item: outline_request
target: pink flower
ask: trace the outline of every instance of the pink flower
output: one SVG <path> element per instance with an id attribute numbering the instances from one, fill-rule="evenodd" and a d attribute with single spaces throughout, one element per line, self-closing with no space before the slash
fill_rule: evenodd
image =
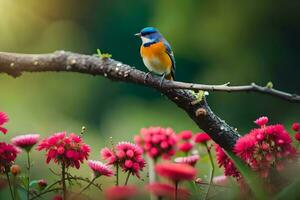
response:
<path id="1" fill-rule="evenodd" d="M 236 143 L 233 151 L 240 157 L 244 160 L 248 160 L 252 158 L 253 154 L 255 149 L 256 139 L 253 135 L 246 135 L 244 136 L 239 138 Z"/>
<path id="2" fill-rule="evenodd" d="M 139 175 L 139 171 L 142 171 L 145 166 L 145 162 L 142 156 L 143 152 L 143 151 L 138 145 L 128 142 L 119 142 L 116 146 L 116 154 L 118 155 L 122 154 L 122 156 L 120 157 L 118 157 L 117 162 L 121 167 L 124 172 L 130 172 L 138 177 L 140 177 Z"/>
<path id="3" fill-rule="evenodd" d="M 292 124 L 292 129 L 295 131 L 299 131 L 300 129 L 300 124 L 295 122 L 295 123 Z"/>
<path id="4" fill-rule="evenodd" d="M 48 185 L 46 180 L 42 179 L 38 180 L 38 185 L 40 189 L 43 189 Z"/>
<path id="5" fill-rule="evenodd" d="M 12 166 L 16 158 L 18 153 L 20 153 L 20 151 L 14 146 L 10 144 L 8 144 L 4 142 L 0 142 L 0 173 L 4 173 L 6 169 Z"/>
<path id="6" fill-rule="evenodd" d="M 297 134 L 296 132 L 294 136 L 297 141 L 300 142 L 300 133 L 298 132 Z"/>
<path id="7" fill-rule="evenodd" d="M 102 175 L 107 176 L 108 176 L 108 177 L 113 175 L 113 172 L 109 166 L 104 164 L 101 162 L 100 161 L 88 160 L 88 165 L 93 171 L 95 176 L 98 177 Z"/>
<path id="8" fill-rule="evenodd" d="M 109 148 L 105 147 L 106 148 L 103 148 L 100 152 L 102 159 L 107 160 L 108 162 L 108 164 L 114 164 L 116 160 L 116 156 Z"/>
<path id="9" fill-rule="evenodd" d="M 232 160 L 228 157 L 220 146 L 216 144 L 215 146 L 216 156 L 219 167 L 224 167 L 224 173 L 226 176 L 230 176 L 234 177 L 239 180 L 241 177 L 240 173 L 239 172 L 235 166 Z"/>
<path id="10" fill-rule="evenodd" d="M 127 200 L 133 198 L 135 195 L 136 197 L 137 192 L 136 188 L 133 186 L 112 186 L 114 187 L 107 188 L 105 191 L 105 196 L 107 200 Z"/>
<path id="11" fill-rule="evenodd" d="M 53 159 L 55 163 L 64 164 L 67 168 L 70 167 L 76 167 L 78 170 L 80 167 L 80 163 L 83 163 L 85 159 L 86 160 L 88 159 L 90 148 L 88 145 L 83 142 L 81 137 L 72 133 L 68 136 L 67 137 L 66 132 L 59 132 L 61 133 L 56 133 L 40 142 L 37 148 L 38 151 L 44 150 L 47 152 L 46 155 L 46 161 L 47 165 Z"/>
<path id="12" fill-rule="evenodd" d="M 107 148 L 103 148 L 101 151 L 101 155 L 104 160 L 108 160 L 108 165 L 117 165 L 121 167 L 124 172 L 130 172 L 138 177 L 140 177 L 138 172 L 142 171 L 145 166 L 145 162 L 142 156 L 143 152 L 143 149 L 137 145 L 129 142 L 119 142 L 114 149 L 114 151 Z"/>
<path id="13" fill-rule="evenodd" d="M 195 165 L 199 159 L 200 158 L 199 155 L 193 155 L 191 156 L 183 157 L 179 157 L 175 158 L 174 162 L 175 161 L 177 163 L 190 164 L 188 165 L 194 166 L 195 166 Z"/>
<path id="14" fill-rule="evenodd" d="M 268 117 L 263 116 L 259 118 L 254 121 L 258 126 L 263 126 L 267 124 L 268 122 Z"/>
<path id="15" fill-rule="evenodd" d="M 155 171 L 160 175 L 164 177 L 166 177 L 175 182 L 181 181 L 184 180 L 192 180 L 195 178 L 196 174 L 196 169 L 193 167 L 187 164 L 183 164 L 164 162 L 166 163 L 160 163 L 155 166 Z"/>
<path id="16" fill-rule="evenodd" d="M 26 150 L 26 151 L 30 151 L 32 147 L 36 144 L 37 144 L 38 140 L 39 140 L 40 136 L 39 134 L 26 134 L 28 135 L 23 135 L 17 136 L 11 139 L 11 143 L 16 146 Z"/>
<path id="17" fill-rule="evenodd" d="M 171 185 L 167 184 L 159 183 L 153 183 L 146 186 L 146 190 L 159 198 L 157 199 L 164 198 L 171 199 L 175 199 L 175 187 Z M 180 200 L 186 200 L 190 198 L 190 193 L 185 189 L 183 189 L 179 188 L 177 192 L 177 199 Z"/>
<path id="18" fill-rule="evenodd" d="M 134 140 L 135 140 L 136 145 L 137 144 L 144 149 L 144 150 L 151 158 L 156 159 L 160 157 L 162 157 L 165 159 L 170 159 L 168 158 L 175 154 L 174 153 L 177 140 L 175 133 L 171 128 L 152 127 L 148 128 L 144 128 L 140 130 L 140 135 L 135 136 Z"/>
<path id="19" fill-rule="evenodd" d="M 177 141 L 177 146 L 179 150 L 187 154 L 188 153 L 192 150 L 194 142 L 193 144 L 192 137 L 192 132 L 187 130 L 184 131 L 183 131 L 177 135 L 178 143 Z"/>
<path id="20" fill-rule="evenodd" d="M 205 133 L 197 133 L 194 137 L 194 142 L 197 143 L 205 143 L 211 139 L 209 135 Z"/>
<path id="21" fill-rule="evenodd" d="M 192 131 L 188 130 L 183 130 L 185 131 L 180 132 L 178 135 L 179 138 L 183 140 L 190 140 L 191 139 L 193 135 Z"/>
<path id="22" fill-rule="evenodd" d="M 178 149 L 183 152 L 187 153 L 193 148 L 193 144 L 187 141 L 188 142 L 183 142 L 178 144 Z"/>
<path id="23" fill-rule="evenodd" d="M 5 114 L 7 113 L 1 112 L 0 113 L 0 132 L 3 132 L 1 133 L 6 134 L 7 133 L 7 129 L 1 126 L 8 122 L 8 120 L 9 120 L 7 115 Z"/>

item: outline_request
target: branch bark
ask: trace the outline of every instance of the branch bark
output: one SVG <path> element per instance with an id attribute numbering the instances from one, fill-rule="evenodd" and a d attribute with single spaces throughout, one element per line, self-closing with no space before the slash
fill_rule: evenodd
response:
<path id="1" fill-rule="evenodd" d="M 101 58 L 94 56 L 85 55 L 62 51 L 58 51 L 50 54 L 40 54 L 36 55 L 30 54 L 0 53 L 0 73 L 6 73 L 14 77 L 18 77 L 24 72 L 77 72 L 86 74 L 103 76 L 112 80 L 138 84 L 153 88 L 164 94 L 179 107 L 183 109 L 194 121 L 199 127 L 210 135 L 213 140 L 226 150 L 231 150 L 239 136 L 238 132 L 214 114 L 208 105 L 205 97 L 200 101 L 192 90 L 196 91 L 200 90 L 213 91 L 224 91 L 228 92 L 251 91 L 272 95 L 292 102 L 300 103 L 300 96 L 294 95 L 269 88 L 259 86 L 254 84 L 247 86 L 228 86 L 228 84 L 220 85 L 207 85 L 164 80 L 164 85 L 160 88 L 160 77 L 154 76 L 148 76 L 146 82 L 144 79 L 146 73 L 127 65 L 113 59 L 105 58 Z"/>

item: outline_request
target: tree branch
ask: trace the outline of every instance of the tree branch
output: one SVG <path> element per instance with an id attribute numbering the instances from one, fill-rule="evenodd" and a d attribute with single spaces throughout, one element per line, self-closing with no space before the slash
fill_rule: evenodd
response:
<path id="1" fill-rule="evenodd" d="M 253 91 L 267 94 L 279 97 L 288 101 L 300 103 L 300 97 L 276 90 L 263 87 L 253 84 L 249 86 L 228 86 L 228 84 L 220 85 L 206 85 L 164 80 L 164 85 L 160 88 L 160 77 L 154 76 L 148 76 L 146 82 L 144 80 L 146 73 L 115 60 L 107 58 L 101 58 L 94 56 L 84 55 L 62 51 L 58 51 L 51 54 L 42 54 L 34 55 L 30 54 L 0 53 L 0 73 L 6 73 L 14 77 L 18 77 L 24 72 L 76 72 L 94 75 L 100 75 L 113 80 L 133 83 L 147 86 L 155 89 L 164 94 L 181 108 L 186 111 L 188 115 L 192 118 L 199 127 L 210 135 L 213 140 L 226 150 L 231 150 L 237 139 L 240 137 L 236 130 L 230 126 L 213 113 L 207 103 L 205 97 L 200 101 L 192 90 L 221 91 L 231 92 L 242 91 Z"/>
<path id="2" fill-rule="evenodd" d="M 87 70 L 81 71 L 77 64 L 74 70 L 71 66 L 76 65 L 77 59 L 75 58 L 82 55 L 62 51 L 58 51 L 53 54 L 45 54 L 31 55 L 10 53 L 6 53 L 0 52 L 0 73 L 6 73 L 14 77 L 20 76 L 23 71 L 34 72 L 41 71 L 72 71 L 88 73 L 94 75 L 98 75 L 98 73 L 94 71 L 87 72 Z M 260 86 L 254 83 L 249 84 L 251 85 L 234 86 L 230 86 L 229 82 L 224 84 L 218 85 L 211 85 L 201 84 L 189 83 L 174 81 L 169 81 L 165 80 L 163 89 L 187 89 L 196 91 L 201 90 L 209 91 L 230 92 L 256 92 L 269 95 L 280 98 L 287 101 L 295 103 L 300 103 L 300 95 L 288 93 L 265 86 Z M 59 63 L 59 58 L 63 59 L 63 57 L 69 57 L 67 67 L 63 68 L 55 65 Z M 112 59 L 103 59 L 107 61 L 107 60 L 114 61 L 114 64 L 119 64 L 121 67 L 125 65 L 121 63 Z M 27 67 L 17 66 L 21 64 L 24 66 L 24 64 L 28 65 Z M 140 80 L 137 80 L 136 83 L 143 84 Z M 43 62 L 44 67 L 40 66 Z M 116 79 L 120 81 L 120 77 Z M 158 85 L 150 85 L 154 87 Z M 62 56 L 63 53 L 66 56 Z M 50 60 L 53 63 L 49 63 Z M 36 69 L 35 66 L 39 66 Z M 105 74 L 100 74 L 105 76 Z M 52 61 L 56 60 L 56 62 Z M 126 72 L 125 77 L 126 79 Z"/>

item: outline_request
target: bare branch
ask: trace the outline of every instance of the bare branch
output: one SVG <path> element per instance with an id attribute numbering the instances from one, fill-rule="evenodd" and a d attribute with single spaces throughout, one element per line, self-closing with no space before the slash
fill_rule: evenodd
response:
<path id="1" fill-rule="evenodd" d="M 188 83 L 173 81 L 169 81 L 167 85 L 164 87 L 171 88 L 183 89 L 200 90 L 211 91 L 232 92 L 256 92 L 264 94 L 266 94 L 294 103 L 300 103 L 300 96 L 296 94 L 292 94 L 264 86 L 260 86 L 254 83 L 250 85 L 234 86 L 229 86 L 230 82 L 222 85 L 210 85 L 200 84 Z"/>
<path id="2" fill-rule="evenodd" d="M 53 54 L 46 54 L 30 55 L 10 53 L 0 53 L 0 73 L 4 72 L 14 77 L 20 76 L 22 72 L 53 71 L 73 71 L 87 73 L 94 75 L 100 74 L 105 76 L 105 75 L 109 75 L 109 70 L 106 74 L 103 70 L 101 70 L 88 71 L 85 69 L 78 66 L 78 57 L 81 61 L 80 55 L 81 57 L 82 55 L 60 51 Z M 295 103 L 300 103 L 300 96 L 296 94 L 292 94 L 264 86 L 260 86 L 253 83 L 249 85 L 235 86 L 230 86 L 229 82 L 224 84 L 218 85 L 212 85 L 189 83 L 175 81 L 171 81 L 165 80 L 163 88 L 166 89 L 187 89 L 196 91 L 201 90 L 209 91 L 232 92 L 256 92 L 270 95 Z M 129 70 L 124 72 L 124 74 L 120 71 L 118 76 L 115 80 L 124 80 L 129 72 L 133 69 L 127 67 L 130 67 L 112 59 L 103 59 L 103 61 L 98 64 L 99 66 L 105 63 L 110 62 L 123 67 L 126 66 Z M 158 88 L 158 85 L 147 81 L 147 84 L 139 79 L 133 80 L 133 82 L 146 85 L 151 85 L 149 86 Z M 59 65 L 62 58 L 65 62 L 66 66 L 62 67 Z M 85 56 L 85 59 L 90 60 L 86 58 L 91 58 L 91 56 Z M 116 72 L 118 72 L 118 66 L 115 67 Z M 139 71 L 141 73 L 144 75 L 143 72 Z M 61 56 L 64 54 L 66 56 Z M 95 58 L 93 56 L 93 61 Z M 124 77 L 120 76 L 124 75 Z"/>
<path id="3" fill-rule="evenodd" d="M 155 89 L 164 94 L 179 107 L 186 111 L 188 115 L 192 118 L 199 127 L 210 135 L 213 140 L 226 150 L 231 150 L 237 139 L 240 137 L 236 130 L 230 126 L 213 113 L 207 103 L 205 98 L 199 101 L 198 97 L 190 90 L 223 91 L 231 92 L 240 91 L 255 91 L 272 95 L 294 102 L 300 102 L 299 95 L 292 95 L 279 91 L 259 86 L 253 84 L 249 86 L 228 86 L 228 84 L 218 85 L 207 85 L 169 81 L 164 81 L 163 87 L 160 87 L 160 77 L 154 76 L 148 76 L 146 83 L 144 82 L 145 73 L 130 66 L 109 58 L 100 58 L 95 56 L 91 56 L 61 51 L 50 54 L 44 54 L 32 55 L 9 53 L 0 53 L 0 73 L 6 73 L 14 77 L 18 77 L 24 72 L 76 72 L 94 75 L 100 75 L 113 80 L 133 83 L 147 86 Z"/>

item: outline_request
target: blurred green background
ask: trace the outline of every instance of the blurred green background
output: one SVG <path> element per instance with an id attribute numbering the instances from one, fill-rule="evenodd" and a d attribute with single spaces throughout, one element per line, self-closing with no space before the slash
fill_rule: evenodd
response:
<path id="1" fill-rule="evenodd" d="M 269 81 L 273 82 L 275 88 L 293 93 L 300 93 L 299 65 L 300 47 L 300 1 L 231 1 L 215 0 L 211 1 L 197 0 L 177 0 L 173 1 L 163 0 L 150 1 L 116 0 L 42 0 L 0 0 L 0 51 L 27 53 L 46 53 L 58 50 L 65 50 L 88 54 L 94 54 L 97 48 L 112 55 L 116 59 L 145 71 L 139 52 L 140 41 L 132 35 L 147 26 L 157 27 L 171 44 L 177 61 L 176 78 L 180 81 L 214 84 L 220 84 L 230 81 L 233 85 L 255 83 L 264 85 Z M 65 130 L 79 133 L 83 125 L 87 127 L 85 141 L 92 146 L 92 159 L 99 159 L 99 149 L 105 145 L 109 145 L 109 137 L 112 136 L 114 141 L 129 140 L 142 128 L 154 125 L 174 128 L 175 131 L 190 129 L 196 132 L 199 130 L 186 114 L 158 93 L 146 87 L 110 81 L 104 78 L 72 73 L 27 73 L 16 79 L 0 74 L 0 110 L 8 113 L 10 121 L 7 127 L 10 133 L 6 136 L 0 136 L 0 140 L 9 140 L 10 136 L 32 132 L 47 136 L 55 132 Z M 208 98 L 211 108 L 223 119 L 244 134 L 255 125 L 251 122 L 261 115 L 268 115 L 272 123 L 280 122 L 290 127 L 291 123 L 299 119 L 300 110 L 299 105 L 293 104 L 268 96 L 251 93 L 223 93 L 211 92 Z M 46 168 L 42 157 L 36 167 L 36 177 L 42 176 Z"/>

